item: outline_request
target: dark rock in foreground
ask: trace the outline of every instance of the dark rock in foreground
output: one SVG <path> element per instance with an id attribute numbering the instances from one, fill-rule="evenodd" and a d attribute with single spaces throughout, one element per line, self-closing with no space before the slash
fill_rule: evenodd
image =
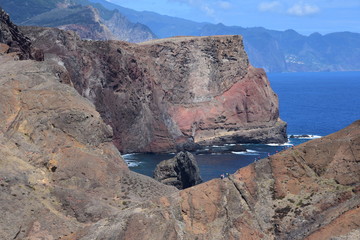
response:
<path id="1" fill-rule="evenodd" d="M 199 169 L 196 161 L 194 157 L 191 153 L 187 152 L 179 152 L 174 158 L 160 162 L 154 171 L 154 178 L 164 184 L 169 185 L 175 186 L 179 189 L 183 189 L 194 186 L 202 182 Z"/>

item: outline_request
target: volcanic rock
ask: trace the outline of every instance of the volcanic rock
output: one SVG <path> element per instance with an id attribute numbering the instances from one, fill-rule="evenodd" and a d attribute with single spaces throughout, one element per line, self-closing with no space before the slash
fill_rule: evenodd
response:
<path id="1" fill-rule="evenodd" d="M 0 56 L 0 114 L 0 216 L 0 239 L 78 239 L 76 233 L 93 223 L 113 215 L 119 210 L 130 208 L 153 197 L 157 198 L 177 191 L 175 187 L 166 186 L 150 178 L 129 171 L 127 165 L 112 142 L 112 128 L 103 122 L 99 114 L 88 100 L 80 96 L 73 87 L 59 82 L 66 80 L 65 68 L 60 61 L 48 60 L 41 62 L 29 60 L 21 61 L 5 49 L 10 46 L 21 46 L 22 38 L 10 38 L 19 35 L 11 26 L 1 26 L 0 36 L 10 36 L 6 45 Z M 17 53 L 29 57 L 28 53 L 20 47 Z M 15 35 L 6 35 L 9 32 Z"/>
<path id="2" fill-rule="evenodd" d="M 18 56 L 19 59 L 29 59 L 31 56 L 31 44 L 30 40 L 21 33 L 18 29 L 18 27 L 11 22 L 8 14 L 4 10 L 0 8 L 0 43 L 2 43 L 0 46 L 0 55 L 7 53 L 13 53 L 14 56 Z"/>
<path id="3" fill-rule="evenodd" d="M 156 167 L 154 171 L 154 178 L 164 184 L 174 186 L 179 189 L 183 189 L 194 186 L 202 182 L 200 175 L 200 171 L 197 164 L 195 157 L 191 153 L 187 152 L 179 152 L 174 158 L 160 162 Z"/>
<path id="4" fill-rule="evenodd" d="M 358 239 L 360 216 L 360 120 L 336 133 L 323 138 L 314 140 L 259 161 L 239 170 L 228 178 L 222 179 L 216 179 L 146 203 L 140 206 L 132 213 L 120 213 L 114 218 L 99 223 L 86 230 L 80 239 L 223 239 L 354 239 Z"/>
<path id="5" fill-rule="evenodd" d="M 116 41 L 104 42 L 81 41 L 76 35 L 55 29 L 33 28 L 22 28 L 33 41 L 35 46 L 44 50 L 47 58 L 62 62 L 69 74 L 73 85 L 81 95 L 92 101 L 106 123 L 110 124 L 114 130 L 114 143 L 121 152 L 172 152 L 180 150 L 195 150 L 198 145 L 222 145 L 226 143 L 277 143 L 286 141 L 286 123 L 279 119 L 278 101 L 277 96 L 272 90 L 264 71 L 251 66 L 244 50 L 241 36 L 183 37 L 151 41 L 139 45 Z"/>

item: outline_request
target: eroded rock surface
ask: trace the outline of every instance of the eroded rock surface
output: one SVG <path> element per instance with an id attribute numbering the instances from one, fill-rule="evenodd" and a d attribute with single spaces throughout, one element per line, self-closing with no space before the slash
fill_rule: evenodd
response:
<path id="1" fill-rule="evenodd" d="M 158 197 L 177 191 L 176 188 L 163 185 L 151 178 L 130 172 L 112 141 L 112 128 L 104 123 L 94 106 L 86 99 L 80 96 L 72 86 L 60 83 L 64 77 L 64 67 L 58 62 L 52 60 L 40 62 L 30 60 L 14 61 L 14 54 L 5 52 L 0 58 L 0 161 L 0 239 L 78 239 L 77 232 L 102 219 L 113 215 L 119 210 L 130 208 L 153 197 Z"/>
<path id="2" fill-rule="evenodd" d="M 200 171 L 197 164 L 195 157 L 191 153 L 187 152 L 179 152 L 174 158 L 160 162 L 156 167 L 154 171 L 154 178 L 164 184 L 174 186 L 179 189 L 183 189 L 194 186 L 202 182 L 200 175 Z"/>
<path id="3" fill-rule="evenodd" d="M 44 50 L 47 58 L 63 62 L 71 78 L 72 83 L 79 93 L 92 101 L 106 123 L 110 124 L 114 130 L 114 144 L 123 152 L 173 152 L 179 150 L 194 150 L 196 144 L 207 145 L 239 142 L 256 143 L 282 142 L 286 141 L 286 124 L 279 119 L 278 100 L 263 70 L 253 68 L 249 63 L 240 36 L 184 37 L 152 41 L 139 45 L 113 41 L 105 42 L 81 41 L 76 35 L 54 29 L 34 28 L 22 28 L 33 41 L 34 45 Z"/>
<path id="4" fill-rule="evenodd" d="M 0 239 L 132 239 L 318 239 L 358 239 L 360 215 L 360 121 L 332 135 L 311 141 L 257 162 L 239 170 L 228 178 L 213 180 L 182 191 L 130 171 L 112 142 L 112 130 L 103 121 L 91 102 L 81 97 L 73 88 L 72 83 L 78 90 L 89 89 L 82 93 L 92 100 L 97 99 L 99 92 L 93 93 L 88 82 L 77 82 L 75 70 L 68 66 L 72 62 L 59 54 L 71 48 L 74 66 L 79 67 L 79 76 L 84 68 L 96 63 L 103 67 L 114 70 L 113 74 L 124 74 L 120 71 L 123 67 L 129 71 L 124 75 L 139 76 L 149 71 L 137 72 L 138 68 L 130 65 L 134 49 L 142 53 L 143 49 L 128 45 L 119 49 L 118 54 L 126 56 L 119 63 L 120 69 L 112 69 L 115 65 L 101 65 L 98 58 L 87 59 L 89 65 L 76 65 L 80 53 L 104 50 L 103 61 L 108 58 L 105 46 L 123 46 L 123 43 L 79 42 L 91 48 L 82 48 L 77 45 L 80 40 L 74 34 L 50 29 L 37 29 L 44 33 L 55 32 L 62 42 L 48 46 L 44 62 L 20 61 L 11 52 L 3 51 L 0 57 L 0 171 Z M 127 77 L 130 96 L 140 89 L 140 81 L 134 81 Z M 258 81 L 266 82 L 262 73 L 248 66 L 244 78 L 250 74 L 255 74 Z M 164 96 L 165 105 L 177 101 L 182 94 L 175 91 L 173 96 Z M 141 109 L 146 109 L 148 102 L 134 98 L 133 103 Z M 95 77 L 92 84 L 98 83 L 100 92 L 104 95 L 108 82 L 99 83 Z M 159 86 L 162 84 L 150 79 L 147 86 Z M 148 97 L 163 93 L 156 87 L 147 90 L 157 90 Z M 125 89 L 119 88 L 118 95 L 127 97 Z M 87 76 L 94 76 L 94 69 L 88 67 Z M 114 86 L 108 91 L 115 95 L 114 90 L 123 85 Z M 145 136 L 139 128 L 134 134 Z M 206 91 L 204 97 L 213 94 Z M 45 35 L 51 40 L 54 35 Z M 131 88 L 133 82 L 137 88 Z M 148 118 L 154 115 L 142 115 Z M 160 130 L 160 125 L 153 125 Z"/>
<path id="5" fill-rule="evenodd" d="M 23 60 L 31 58 L 31 44 L 30 40 L 21 33 L 18 29 L 18 27 L 11 22 L 8 14 L 0 7 L 0 55 L 12 53 L 13 56 L 17 56 L 18 58 Z"/>
<path id="6" fill-rule="evenodd" d="M 336 133 L 320 139 L 314 140 L 259 161 L 239 170 L 228 178 L 222 179 L 216 179 L 176 193 L 145 203 L 132 212 L 120 213 L 114 218 L 101 221 L 86 231 L 81 239 L 216 239 L 354 239 L 358 239 L 360 216 L 360 120 L 350 126 Z"/>

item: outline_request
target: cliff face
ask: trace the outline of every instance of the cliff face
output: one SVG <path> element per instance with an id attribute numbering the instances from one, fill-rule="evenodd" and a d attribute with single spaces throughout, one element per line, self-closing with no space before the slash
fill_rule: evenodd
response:
<path id="1" fill-rule="evenodd" d="M 46 52 L 45 61 L 37 62 L 30 60 L 18 61 L 18 56 L 4 51 L 0 57 L 0 113 L 0 230 L 0 239 L 132 239 L 331 239 L 358 239 L 360 216 L 360 121 L 332 135 L 306 143 L 257 162 L 239 170 L 228 178 L 215 180 L 181 191 L 159 183 L 152 179 L 129 171 L 111 140 L 112 135 L 111 128 L 104 123 L 90 101 L 80 96 L 71 85 L 74 72 L 70 74 L 60 55 L 50 56 Z M 104 59 L 110 57 L 101 42 L 81 42 L 75 35 L 51 29 L 63 39 L 60 45 L 51 45 L 53 54 L 75 49 L 81 53 L 103 47 Z M 125 60 L 130 59 L 132 46 L 118 48 Z M 127 70 L 136 76 L 142 75 L 131 64 Z M 88 44 L 88 48 L 78 48 L 77 42 Z M 78 87 L 89 82 L 81 83 L 74 81 Z M 92 68 L 85 72 L 91 76 Z M 161 86 L 159 82 L 148 82 Z M 246 76 L 252 69 L 247 68 Z M 88 96 L 98 97 L 89 92 Z"/>
<path id="2" fill-rule="evenodd" d="M 93 101 L 104 120 L 114 128 L 114 143 L 122 152 L 160 152 L 193 149 L 195 144 L 203 144 L 241 142 L 284 142 L 286 138 L 286 124 L 279 119 L 277 96 L 271 89 L 265 74 L 262 70 L 253 68 L 249 63 L 240 36 L 185 37 L 153 41 L 138 45 L 121 42 L 82 42 L 74 35 L 52 29 L 24 28 L 25 33 L 33 40 L 34 45 L 44 50 L 48 57 L 60 58 L 69 72 L 74 86 L 82 95 Z"/>
<path id="3" fill-rule="evenodd" d="M 314 140 L 257 162 L 239 170 L 228 178 L 213 180 L 182 191 L 139 206 L 133 213 L 119 213 L 116 218 L 101 221 L 98 225 L 88 229 L 81 239 L 331 239 L 357 239 L 360 229 L 358 224 L 360 220 L 360 169 L 359 165 L 360 153 L 360 120 L 345 129 L 318 140 Z"/>
<path id="4" fill-rule="evenodd" d="M 129 171 L 118 151 L 112 143 L 112 128 L 104 123 L 92 104 L 78 94 L 74 88 L 60 82 L 71 83 L 62 62 L 49 59 L 41 62 L 29 60 L 19 61 L 17 53 L 2 52 L 0 56 L 0 113 L 0 216 L 0 239 L 77 239 L 75 233 L 105 217 L 113 216 L 116 211 L 129 208 L 152 197 L 159 197 L 176 191 L 175 188 L 165 186 L 150 178 Z M 13 38 L 10 43 L 17 46 L 21 45 L 23 38 Z M 15 36 L 19 36 L 20 32 L 14 28 L 10 31 Z M 0 34 L 4 36 L 3 25 Z"/>
<path id="5" fill-rule="evenodd" d="M 13 55 L 17 55 L 19 59 L 29 59 L 31 56 L 31 43 L 29 39 L 24 36 L 20 31 L 19 33 L 17 26 L 12 23 L 8 15 L 4 10 L 0 8 L 0 54 L 4 54 L 12 53 Z"/>

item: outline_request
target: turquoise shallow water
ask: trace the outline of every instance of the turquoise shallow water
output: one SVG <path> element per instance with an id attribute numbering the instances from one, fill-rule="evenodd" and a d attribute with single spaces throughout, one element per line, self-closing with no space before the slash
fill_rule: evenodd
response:
<path id="1" fill-rule="evenodd" d="M 268 75 L 272 87 L 279 97 L 281 118 L 288 123 L 288 135 L 301 135 L 305 134 L 323 136 L 333 133 L 345 127 L 360 118 L 360 72 L 338 72 L 334 73 L 273 73 Z M 267 157 L 268 154 L 273 154 L 284 149 L 292 144 L 297 145 L 311 139 L 291 139 L 287 144 L 279 146 L 275 145 L 251 144 L 244 145 L 247 149 L 246 153 L 210 155 L 196 155 L 202 177 L 204 181 L 219 177 L 223 173 L 233 173 L 238 169 L 252 163 L 255 159 Z M 171 158 L 175 154 L 131 154 L 123 156 L 132 170 L 145 175 L 151 176 L 155 167 L 160 161 Z"/>

